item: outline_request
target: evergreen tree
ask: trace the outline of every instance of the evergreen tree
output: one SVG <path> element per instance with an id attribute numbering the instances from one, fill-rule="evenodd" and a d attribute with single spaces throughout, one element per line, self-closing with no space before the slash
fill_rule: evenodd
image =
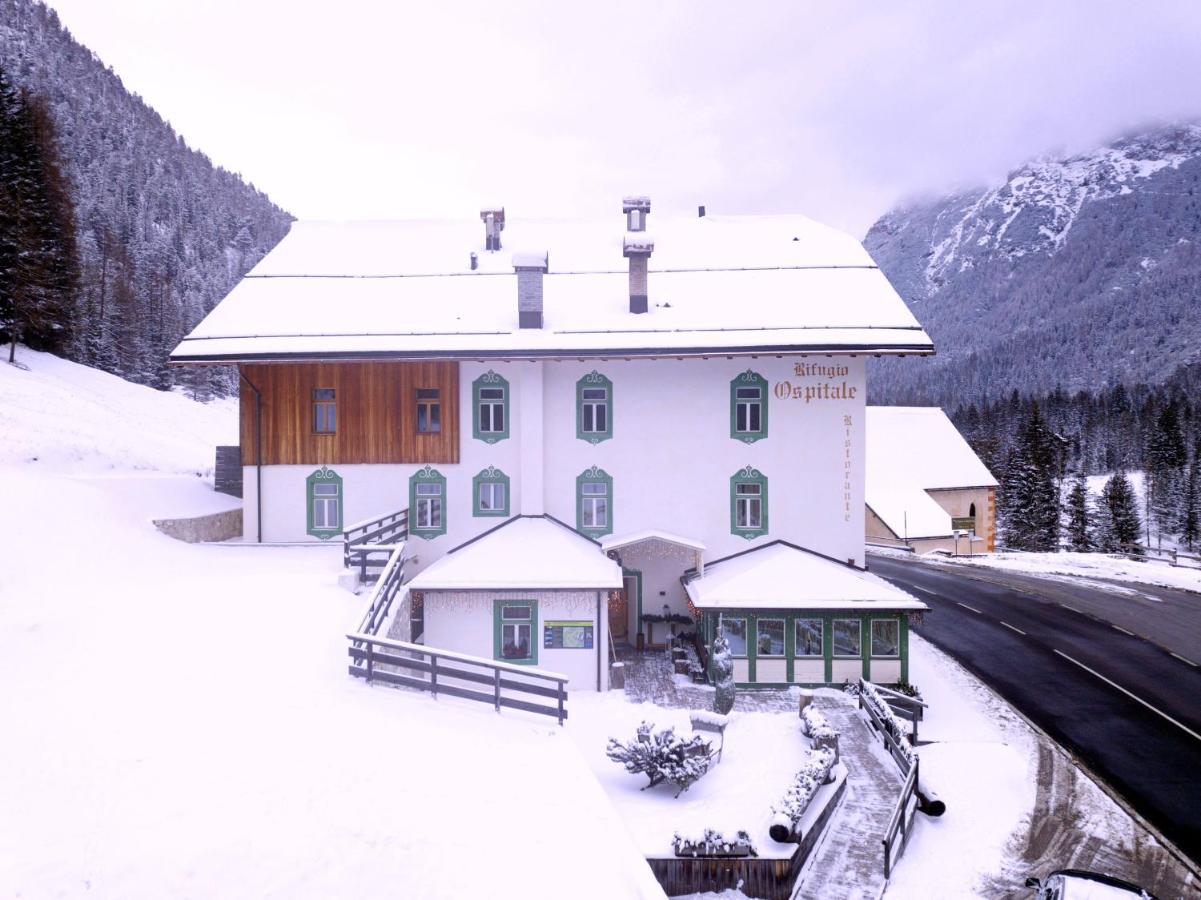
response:
<path id="1" fill-rule="evenodd" d="M 1159 536 L 1178 532 L 1182 523 L 1185 486 L 1185 467 L 1187 463 L 1187 450 L 1181 425 L 1179 404 L 1173 397 L 1162 408 L 1148 432 L 1144 455 L 1150 511 Z"/>
<path id="2" fill-rule="evenodd" d="M 1047 426 L 1038 403 L 1034 402 L 1026 419 L 1019 430 L 1003 473 L 1001 489 L 1005 545 L 1012 549 L 1031 551 L 1051 551 L 1057 549 L 1059 524 L 1059 500 L 1056 482 L 1060 458 L 1059 443 Z"/>
<path id="3" fill-rule="evenodd" d="M 1141 555 L 1145 552 L 1138 542 L 1141 526 L 1135 494 L 1125 474 L 1120 471 L 1110 477 L 1101 494 L 1099 541 L 1101 550 L 1108 552 L 1124 551 Z"/>
<path id="4" fill-rule="evenodd" d="M 1181 539 L 1191 551 L 1201 538 L 1201 441 L 1199 441 L 1194 450 L 1192 462 L 1189 467 L 1185 487 L 1181 528 Z"/>
<path id="5" fill-rule="evenodd" d="M 1076 476 L 1067 498 L 1067 520 L 1066 527 L 1069 549 L 1079 552 L 1089 552 L 1095 549 L 1092 533 L 1090 503 L 1085 477 L 1081 474 Z"/>

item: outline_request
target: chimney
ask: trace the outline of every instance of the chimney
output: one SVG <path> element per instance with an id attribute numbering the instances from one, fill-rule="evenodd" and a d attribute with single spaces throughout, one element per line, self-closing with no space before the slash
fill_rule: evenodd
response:
<path id="1" fill-rule="evenodd" d="M 706 207 L 703 205 L 698 205 L 698 217 L 703 218 L 706 214 Z"/>
<path id="2" fill-rule="evenodd" d="M 623 213 L 627 214 L 627 229 L 631 232 L 645 232 L 645 220 L 651 209 L 650 198 L 645 196 L 629 196 L 622 199 Z"/>
<path id="3" fill-rule="evenodd" d="M 548 253 L 541 252 L 514 253 L 512 260 L 513 266 L 517 276 L 519 329 L 534 328 L 543 328 L 543 276 L 548 270 Z"/>
<path id="4" fill-rule="evenodd" d="M 483 208 L 480 213 L 480 218 L 485 224 L 485 251 L 500 251 L 501 245 L 500 232 L 504 230 L 505 218 L 505 212 L 503 207 Z"/>
<path id="5" fill-rule="evenodd" d="M 470 268 L 473 272 L 478 269 L 478 256 L 476 252 L 472 251 L 469 257 L 470 264 Z"/>
<path id="6" fill-rule="evenodd" d="M 648 298 L 647 281 L 648 261 L 654 249 L 654 240 L 647 234 L 636 235 L 626 234 L 623 240 L 623 256 L 629 259 L 629 312 L 636 314 L 648 313 Z"/>

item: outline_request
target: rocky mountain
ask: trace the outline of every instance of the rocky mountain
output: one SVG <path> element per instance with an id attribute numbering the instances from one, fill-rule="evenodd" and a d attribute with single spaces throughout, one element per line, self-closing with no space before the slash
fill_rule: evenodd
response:
<path id="1" fill-rule="evenodd" d="M 1201 125 L 1187 123 L 1128 136 L 1095 151 L 1063 159 L 1040 159 L 1021 166 L 1003 184 L 895 209 L 875 223 L 865 239 L 866 246 L 936 342 L 936 358 L 873 361 L 869 383 L 873 402 L 931 402 L 949 405 L 1018 391 L 1029 393 L 1163 382 L 1178 367 L 1201 358 Z"/>
<path id="2" fill-rule="evenodd" d="M 260 191 L 190 147 L 155 110 L 125 88 L 118 76 L 63 28 L 55 12 L 36 0 L 0 0 L 0 66 L 14 85 L 34 96 L 49 112 L 73 210 L 80 275 L 68 330 L 72 336 L 65 350 L 72 359 L 160 388 L 183 381 L 204 392 L 236 389 L 227 372 L 216 370 L 198 372 L 166 368 L 167 353 L 288 230 L 292 218 Z"/>

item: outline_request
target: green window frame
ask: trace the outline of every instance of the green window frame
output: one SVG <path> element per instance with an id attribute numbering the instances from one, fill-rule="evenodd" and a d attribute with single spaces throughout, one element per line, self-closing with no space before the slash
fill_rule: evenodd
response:
<path id="1" fill-rule="evenodd" d="M 858 618 L 834 618 L 832 622 L 832 657 L 838 659 L 861 659 L 863 647 L 862 634 L 862 621 Z"/>
<path id="2" fill-rule="evenodd" d="M 812 618 L 796 617 L 794 621 L 794 657 L 806 659 L 817 658 L 824 658 L 824 630 L 825 624 L 822 618 Z"/>
<path id="3" fill-rule="evenodd" d="M 502 471 L 490 465 L 472 478 L 473 504 L 473 517 L 508 517 L 510 513 L 510 478 Z"/>
<path id="4" fill-rule="evenodd" d="M 473 381 L 473 438 L 488 443 L 495 443 L 509 438 L 510 434 L 509 400 L 510 396 L 509 382 L 494 371 L 490 370 Z"/>
<path id="5" fill-rule="evenodd" d="M 314 434 L 331 435 L 337 433 L 337 419 L 336 388 L 317 388 L 312 390 L 313 406 L 312 426 Z"/>
<path id="6" fill-rule="evenodd" d="M 786 658 L 786 620 L 781 617 L 757 617 L 755 621 L 756 641 L 756 658 Z"/>
<path id="7" fill-rule="evenodd" d="M 722 615 L 720 622 L 720 626 L 730 647 L 731 657 L 745 659 L 749 658 L 750 652 L 750 646 L 748 630 L 749 618 L 741 616 L 728 616 Z"/>
<path id="8" fill-rule="evenodd" d="M 440 472 L 427 465 L 413 474 L 409 481 L 409 533 L 428 540 L 446 533 L 447 527 L 447 502 L 446 479 Z"/>
<path id="9" fill-rule="evenodd" d="M 899 618 L 873 618 L 870 623 L 870 635 L 871 641 L 870 654 L 872 658 L 887 659 L 896 659 L 900 657 L 901 631 Z"/>
<path id="10" fill-rule="evenodd" d="M 494 659 L 520 665 L 537 665 L 540 634 L 538 634 L 538 601 L 534 599 L 499 599 L 494 601 Z"/>
<path id="11" fill-rule="evenodd" d="M 768 383 L 766 378 L 749 369 L 734 378 L 730 384 L 730 437 L 749 444 L 768 437 Z"/>
<path id="12" fill-rule="evenodd" d="M 576 478 L 576 526 L 578 531 L 591 537 L 598 537 L 612 533 L 614 513 L 613 500 L 613 482 L 608 473 L 594 465 Z"/>
<path id="13" fill-rule="evenodd" d="M 594 370 L 577 381 L 576 389 L 576 416 L 577 438 L 596 444 L 613 437 L 613 385 L 610 379 Z"/>
<path id="14" fill-rule="evenodd" d="M 756 469 L 748 465 L 730 477 L 730 526 L 732 534 L 750 539 L 768 534 L 768 478 Z"/>
<path id="15" fill-rule="evenodd" d="M 343 487 L 342 478 L 329 468 L 324 466 L 309 475 L 306 479 L 307 534 L 326 540 L 342 533 L 343 511 Z"/>

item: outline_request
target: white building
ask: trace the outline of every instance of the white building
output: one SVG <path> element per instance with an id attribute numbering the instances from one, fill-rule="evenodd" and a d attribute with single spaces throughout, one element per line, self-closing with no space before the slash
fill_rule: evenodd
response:
<path id="1" fill-rule="evenodd" d="M 932 353 L 931 341 L 856 240 L 799 216 L 654 218 L 647 198 L 626 198 L 624 222 L 506 222 L 503 210 L 484 210 L 479 222 L 300 223 L 175 350 L 176 363 L 240 365 L 246 539 L 276 542 L 340 538 L 344 524 L 408 508 L 411 588 L 422 595 L 424 639 L 432 645 L 542 664 L 566 640 L 579 643 L 579 665 L 554 663 L 579 687 L 607 685 L 608 667 L 598 664 L 610 641 L 661 641 L 677 616 L 683 630 L 702 613 L 688 601 L 716 560 L 781 541 L 806 549 L 821 565 L 860 574 L 864 565 L 865 365 L 868 355 Z M 727 618 L 727 633 L 739 631 L 748 683 L 833 681 L 832 655 L 861 659 L 863 675 L 872 673 L 871 617 L 818 612 L 825 669 L 762 667 L 772 678 L 758 677 L 757 656 L 791 658 L 798 648 L 798 607 L 776 597 L 756 607 L 749 597 Z M 528 530 L 554 542 L 566 557 L 582 550 L 613 562 L 585 585 L 562 576 L 535 578 L 537 558 L 490 551 Z M 888 659 L 903 658 L 903 615 L 915 602 L 896 592 L 871 608 L 898 624 L 877 627 Z M 709 635 L 723 609 L 709 606 L 699 622 Z M 515 516 L 545 518 L 495 529 Z M 476 576 L 474 593 L 460 580 L 468 569 Z M 552 603 L 546 592 L 574 593 Z"/>

